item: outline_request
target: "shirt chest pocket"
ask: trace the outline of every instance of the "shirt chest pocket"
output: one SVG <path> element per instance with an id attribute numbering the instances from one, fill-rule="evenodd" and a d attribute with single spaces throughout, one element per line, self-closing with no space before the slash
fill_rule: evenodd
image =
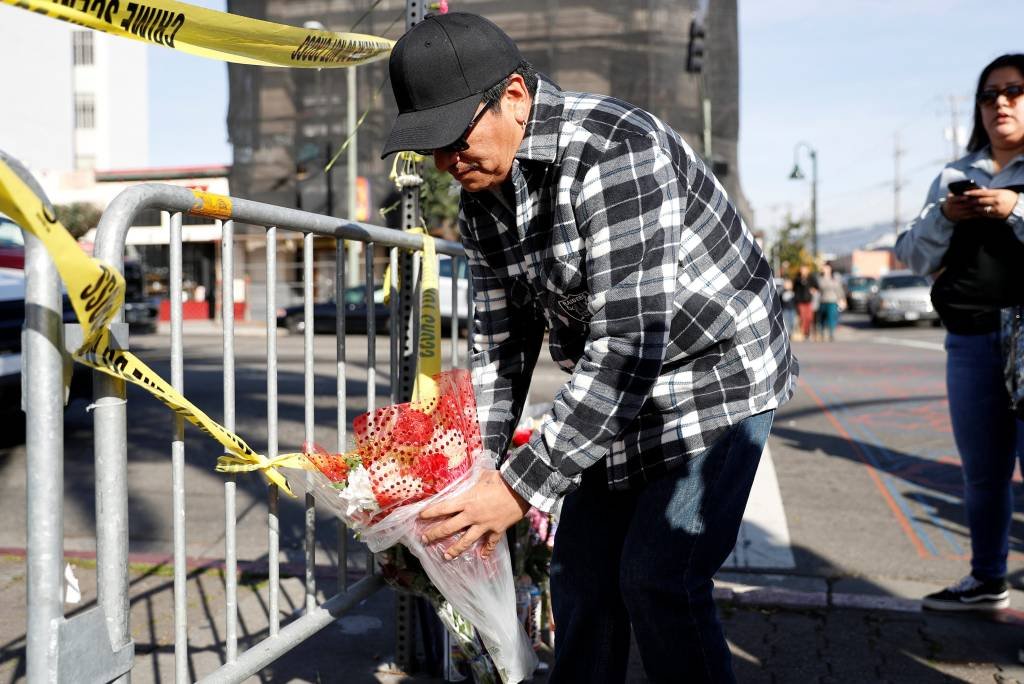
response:
<path id="1" fill-rule="evenodd" d="M 581 323 L 588 324 L 591 318 L 591 313 L 588 307 L 590 296 L 586 275 L 582 266 L 584 262 L 581 254 L 569 254 L 564 258 L 553 260 L 544 278 L 544 287 L 548 297 L 547 308 L 570 325 L 574 326 Z"/>

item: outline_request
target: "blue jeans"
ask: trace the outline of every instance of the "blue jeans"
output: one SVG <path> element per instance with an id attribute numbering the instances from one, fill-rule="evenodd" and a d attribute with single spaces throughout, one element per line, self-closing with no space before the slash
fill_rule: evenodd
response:
<path id="1" fill-rule="evenodd" d="M 637 490 L 611 492 L 607 487 L 603 462 L 584 471 L 582 485 L 564 499 L 551 565 L 552 600 L 556 627 L 555 662 L 549 682 L 589 684 L 625 682 L 632 626 L 649 682 L 734 682 L 730 654 L 712 599 L 712 579 L 733 548 L 759 460 L 771 427 L 774 410 L 742 420 L 700 455 Z"/>
<path id="2" fill-rule="evenodd" d="M 971 562 L 972 574 L 981 579 L 1002 578 L 1007 574 L 1008 541 L 1013 503 L 1011 480 L 1017 459 L 1024 458 L 1024 421 L 1018 420 L 1009 407 L 1009 396 L 1004 384 L 999 334 L 963 335 L 948 333 L 946 338 L 947 362 L 947 390 L 954 437 L 962 462 L 965 504 L 971 538 L 972 557 Z"/>
<path id="3" fill-rule="evenodd" d="M 839 316 L 839 303 L 830 302 L 820 304 L 819 311 L 819 323 L 822 335 L 827 334 L 830 340 L 834 338 L 834 334 L 838 324 Z"/>

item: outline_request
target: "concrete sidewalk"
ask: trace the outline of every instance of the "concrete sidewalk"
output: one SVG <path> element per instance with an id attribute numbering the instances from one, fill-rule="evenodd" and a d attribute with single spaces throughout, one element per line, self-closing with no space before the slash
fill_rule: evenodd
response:
<path id="1" fill-rule="evenodd" d="M 1024 682 L 1024 667 L 1016 662 L 1017 649 L 1024 641 L 1024 594 L 1014 590 L 1014 608 L 994 617 L 921 613 L 914 597 L 935 587 L 898 582 L 884 588 L 855 581 L 774 575 L 728 573 L 720 577 L 716 594 L 740 682 L 806 683 L 811 682 Z M 427 674 L 407 675 L 393 666 L 394 593 L 384 589 L 249 681 L 256 682 L 337 682 L 353 683 L 440 682 Z M 173 682 L 173 582 L 169 567 L 132 565 L 130 594 L 136 657 L 132 678 L 135 683 Z M 189 678 L 195 681 L 224 662 L 223 571 L 214 568 L 193 570 L 188 577 Z M 0 677 L 9 683 L 24 680 L 25 577 L 23 557 L 0 557 L 0 602 L 8 611 L 0 627 Z M 267 636 L 267 584 L 256 572 L 242 577 L 238 595 L 240 651 Z M 283 627 L 304 602 L 300 578 L 282 577 L 280 607 Z M 69 614 L 92 605 L 95 599 L 95 572 L 91 563 L 77 560 L 72 562 L 83 593 L 81 603 L 67 606 Z M 332 569 L 324 567 L 317 586 L 331 590 L 336 584 Z M 635 658 L 630 667 L 629 683 L 645 681 L 641 665 Z M 547 680 L 543 672 L 534 681 L 541 684 Z"/>

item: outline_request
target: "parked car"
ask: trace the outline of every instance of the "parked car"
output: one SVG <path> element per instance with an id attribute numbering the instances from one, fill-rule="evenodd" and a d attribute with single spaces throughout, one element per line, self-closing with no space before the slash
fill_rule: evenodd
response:
<path id="1" fill-rule="evenodd" d="M 145 298 L 145 286 L 142 266 L 137 262 L 127 260 L 124 264 L 124 275 L 126 284 L 123 320 L 129 325 L 130 333 L 156 333 L 159 311 L 158 301 L 151 298 Z"/>
<path id="2" fill-rule="evenodd" d="M 882 276 L 868 302 L 868 311 L 873 325 L 881 325 L 885 323 L 927 321 L 938 322 L 939 318 L 932 304 L 930 295 L 931 283 L 928 278 L 914 274 L 909 271 L 896 271 Z"/>
<path id="3" fill-rule="evenodd" d="M 0 267 L 0 408 L 17 409 L 21 405 L 22 332 L 25 322 L 25 277 L 24 270 Z M 71 398 L 91 396 L 90 373 L 76 364 L 73 370 L 71 389 Z M 64 323 L 78 323 L 68 296 L 63 296 L 62 318 Z"/>
<path id="4" fill-rule="evenodd" d="M 15 224 L 4 214 L 0 214 L 0 268 L 23 269 L 25 256 L 23 235 L 20 228 Z"/>
<path id="5" fill-rule="evenodd" d="M 453 307 L 452 302 L 452 286 L 453 276 L 452 259 L 447 255 L 439 255 L 439 262 L 438 271 L 439 281 L 438 285 L 439 307 L 442 319 L 442 335 L 447 335 L 450 330 Z M 460 258 L 457 262 L 457 271 L 455 279 L 457 283 L 457 306 L 454 310 L 458 312 L 460 334 L 465 334 L 469 327 L 468 314 L 469 308 L 467 299 L 468 287 L 468 264 L 465 258 Z"/>
<path id="6" fill-rule="evenodd" d="M 366 285 L 358 285 L 346 289 L 344 295 L 344 311 L 346 332 L 364 335 L 367 331 Z M 313 307 L 314 333 L 334 333 L 336 329 L 337 306 L 334 300 L 325 302 L 315 303 Z M 304 305 L 299 304 L 278 310 L 277 325 L 285 328 L 292 333 L 300 333 L 305 330 Z M 387 334 L 391 307 L 383 303 L 383 291 L 376 287 L 373 294 L 375 314 L 375 329 L 378 334 Z"/>
<path id="7" fill-rule="evenodd" d="M 876 278 L 864 276 L 849 275 L 845 278 L 844 287 L 846 294 L 847 311 L 858 311 L 863 312 L 868 310 L 868 302 L 877 283 Z"/>

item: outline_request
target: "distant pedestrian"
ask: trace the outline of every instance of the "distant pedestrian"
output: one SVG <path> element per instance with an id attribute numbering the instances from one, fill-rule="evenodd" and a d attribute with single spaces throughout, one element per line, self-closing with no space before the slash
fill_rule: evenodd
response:
<path id="1" fill-rule="evenodd" d="M 785 277 L 782 284 L 782 289 L 780 296 L 782 304 L 783 318 L 787 332 L 792 336 L 794 332 L 796 320 L 796 307 L 793 278 Z"/>
<path id="2" fill-rule="evenodd" d="M 818 317 L 819 325 L 819 337 L 823 340 L 827 337 L 828 341 L 834 341 L 835 331 L 838 324 L 840 311 L 845 301 L 845 293 L 841 279 L 833 273 L 831 265 L 825 263 L 816 277 L 820 293 Z"/>
<path id="3" fill-rule="evenodd" d="M 445 553 L 456 559 L 481 539 L 485 556 L 532 505 L 545 512 L 562 503 L 551 565 L 552 603 L 558 630 L 551 682 L 625 682 L 632 632 L 650 682 L 734 682 L 731 658 L 712 597 L 713 577 L 732 550 L 775 409 L 791 396 L 796 374 L 770 265 L 711 171 L 678 134 L 649 112 L 605 95 L 564 91 L 525 61 L 515 43 L 492 22 L 469 13 L 429 15 L 401 38 L 390 55 L 390 75 L 399 113 L 384 151 L 423 150 L 462 186 L 460 228 L 472 275 L 475 297 L 472 367 L 484 452 L 500 469 L 484 473 L 467 493 L 425 510 L 427 541 L 449 540 Z M 567 373 L 550 414 L 527 443 L 508 451 L 545 338 L 552 356 Z"/>
<path id="4" fill-rule="evenodd" d="M 793 283 L 794 299 L 799 319 L 800 335 L 803 339 L 811 339 L 813 331 L 815 311 L 814 305 L 818 290 L 817 281 L 809 265 L 803 263 L 799 268 L 799 272 Z"/>
<path id="5" fill-rule="evenodd" d="M 939 274 L 932 288 L 932 299 L 946 327 L 947 392 L 953 432 L 963 467 L 965 505 L 971 540 L 971 573 L 949 587 L 924 598 L 923 607 L 935 610 L 991 610 L 1009 607 L 1007 576 L 1008 537 L 1013 510 L 1012 478 L 1017 460 L 1024 457 L 1024 422 L 1013 412 L 1006 381 L 1021 376 L 1004 355 L 1013 347 L 1001 333 L 1001 308 L 1004 323 L 1012 323 L 1015 310 L 1007 307 L 1024 304 L 1024 279 L 1020 278 L 1024 255 L 1024 111 L 1024 53 L 998 57 L 982 71 L 976 87 L 973 130 L 964 157 L 947 165 L 933 182 L 920 215 L 898 239 L 895 254 L 919 274 Z M 976 189 L 964 187 L 968 180 Z"/>

